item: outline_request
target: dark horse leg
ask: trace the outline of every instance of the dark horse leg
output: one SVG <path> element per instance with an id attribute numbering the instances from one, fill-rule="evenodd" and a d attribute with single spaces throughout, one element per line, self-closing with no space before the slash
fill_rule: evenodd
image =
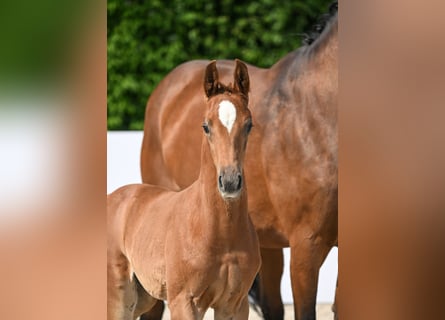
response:
<path id="1" fill-rule="evenodd" d="M 335 294 L 334 303 L 332 307 L 332 310 L 334 314 L 334 320 L 338 320 L 339 318 L 338 313 L 339 315 L 338 302 L 338 276 L 337 278 L 336 289 Z"/>
<path id="2" fill-rule="evenodd" d="M 165 305 L 163 301 L 162 300 L 158 300 L 156 303 L 156 304 L 149 312 L 145 313 L 140 316 L 140 320 L 161 320 L 162 318 L 163 312 L 165 308 Z"/>
<path id="3" fill-rule="evenodd" d="M 255 300 L 255 303 L 259 305 L 262 315 L 265 320 L 280 320 L 284 319 L 284 310 L 281 295 L 280 287 L 284 264 L 283 253 L 282 249 L 275 249 L 261 248 L 262 266 L 249 295 Z"/>
<path id="4" fill-rule="evenodd" d="M 316 320 L 316 300 L 319 270 L 331 248 L 331 246 L 325 245 L 311 238 L 300 239 L 293 244 L 296 244 L 291 247 L 291 276 L 294 305 L 295 319 L 298 320 Z"/>

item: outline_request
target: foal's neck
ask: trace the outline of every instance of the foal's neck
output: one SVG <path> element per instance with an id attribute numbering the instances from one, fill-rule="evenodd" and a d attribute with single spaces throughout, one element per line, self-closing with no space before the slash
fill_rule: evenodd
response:
<path id="1" fill-rule="evenodd" d="M 236 199 L 226 200 L 221 196 L 217 186 L 218 174 L 211 155 L 209 145 L 205 137 L 203 138 L 201 152 L 201 167 L 199 177 L 197 182 L 199 186 L 199 193 L 201 204 L 204 210 L 201 211 L 203 215 L 202 219 L 209 221 L 214 227 L 221 228 L 227 228 L 232 229 L 238 226 L 242 221 L 247 220 L 247 197 L 246 186 L 244 185 L 243 190 L 239 198 Z"/>

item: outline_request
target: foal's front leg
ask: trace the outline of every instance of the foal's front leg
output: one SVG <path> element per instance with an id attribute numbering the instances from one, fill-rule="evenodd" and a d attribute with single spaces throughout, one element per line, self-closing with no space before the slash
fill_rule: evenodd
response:
<path id="1" fill-rule="evenodd" d="M 217 320 L 246 320 L 248 319 L 249 311 L 249 305 L 247 295 L 241 302 L 240 306 L 237 312 L 234 316 L 233 314 L 227 315 L 225 308 L 215 309 L 215 313 L 214 319 Z"/>
<path id="2" fill-rule="evenodd" d="M 249 315 L 249 305 L 247 295 L 243 300 L 240 307 L 238 314 L 232 319 L 236 320 L 247 320 Z"/>
<path id="3" fill-rule="evenodd" d="M 176 297 L 169 301 L 168 306 L 171 316 L 171 320 L 200 320 L 204 318 L 204 313 L 200 312 L 196 307 L 191 296 L 188 294 L 182 294 Z"/>

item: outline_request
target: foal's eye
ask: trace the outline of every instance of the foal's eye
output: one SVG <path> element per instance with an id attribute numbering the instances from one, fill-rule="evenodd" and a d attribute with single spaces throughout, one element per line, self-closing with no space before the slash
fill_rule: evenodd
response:
<path id="1" fill-rule="evenodd" d="M 253 126 L 252 122 L 248 122 L 247 124 L 247 128 L 245 129 L 247 129 L 247 133 L 251 133 L 250 132 Z"/>
<path id="2" fill-rule="evenodd" d="M 208 125 L 205 123 L 203 123 L 202 126 L 203 129 L 206 134 L 209 134 L 210 131 Z"/>

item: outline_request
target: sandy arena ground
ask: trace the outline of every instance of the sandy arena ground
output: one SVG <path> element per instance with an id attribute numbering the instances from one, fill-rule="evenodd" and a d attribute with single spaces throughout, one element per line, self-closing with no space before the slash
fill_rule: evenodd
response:
<path id="1" fill-rule="evenodd" d="M 317 320 L 333 320 L 333 314 L 331 310 L 331 304 L 317 304 L 316 308 L 317 316 Z M 285 320 L 293 320 L 294 318 L 293 305 L 285 305 Z M 249 320 L 262 320 L 253 309 L 250 309 L 249 316 Z M 206 314 L 204 318 L 206 320 L 214 319 L 213 316 L 213 311 L 211 308 Z M 163 320 L 170 320 L 170 315 L 166 307 L 166 312 L 164 313 Z"/>

